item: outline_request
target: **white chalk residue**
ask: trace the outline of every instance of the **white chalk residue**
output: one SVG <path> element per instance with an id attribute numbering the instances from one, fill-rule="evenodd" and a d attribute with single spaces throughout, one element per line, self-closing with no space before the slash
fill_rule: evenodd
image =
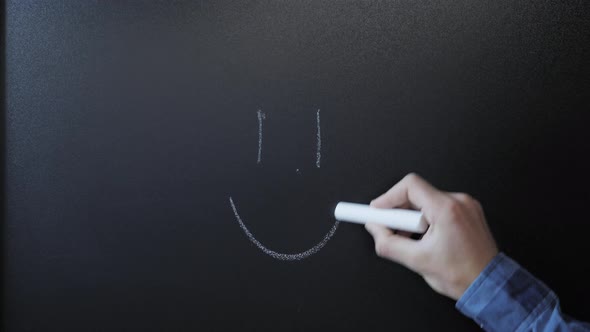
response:
<path id="1" fill-rule="evenodd" d="M 268 255 L 276 259 L 281 260 L 287 261 L 300 260 L 304 259 L 316 253 L 321 250 L 334 234 L 338 227 L 339 221 L 335 222 L 332 227 L 329 231 L 320 242 L 313 247 L 305 251 L 298 253 L 290 254 L 280 253 L 267 248 L 255 238 L 245 225 L 242 220 L 238 213 L 237 209 L 230 195 L 229 201 L 232 208 L 237 221 L 244 232 L 250 241 L 263 252 Z"/>
<path id="2" fill-rule="evenodd" d="M 319 168 L 320 168 L 321 153 L 321 140 L 320 121 L 320 109 L 318 109 L 317 112 L 316 116 L 317 124 L 317 143 L 316 162 L 316 167 Z"/>
<path id="3" fill-rule="evenodd" d="M 265 118 L 265 114 L 260 110 L 257 111 L 258 125 L 258 148 L 257 163 L 260 164 L 262 160 L 262 143 L 263 125 L 263 121 Z"/>

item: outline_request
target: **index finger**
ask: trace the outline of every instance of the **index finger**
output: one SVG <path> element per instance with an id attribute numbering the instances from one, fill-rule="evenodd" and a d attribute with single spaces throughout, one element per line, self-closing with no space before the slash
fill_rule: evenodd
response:
<path id="1" fill-rule="evenodd" d="M 433 207 L 444 197 L 444 193 L 441 192 L 419 176 L 415 174 L 410 173 L 386 192 L 371 202 L 371 206 L 379 208 L 392 208 L 410 205 L 415 208 L 422 211 L 430 223 L 433 220 L 431 212 Z"/>

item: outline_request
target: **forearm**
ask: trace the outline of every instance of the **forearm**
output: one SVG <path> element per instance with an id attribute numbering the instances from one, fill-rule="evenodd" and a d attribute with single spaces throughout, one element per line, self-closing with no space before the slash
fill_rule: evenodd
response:
<path id="1" fill-rule="evenodd" d="M 478 323 L 485 331 L 590 331 L 590 325 L 570 319 L 561 313 L 557 296 L 544 284 L 510 258 L 501 253 L 494 258 L 465 292 L 457 302 L 456 306 L 458 310 Z"/>

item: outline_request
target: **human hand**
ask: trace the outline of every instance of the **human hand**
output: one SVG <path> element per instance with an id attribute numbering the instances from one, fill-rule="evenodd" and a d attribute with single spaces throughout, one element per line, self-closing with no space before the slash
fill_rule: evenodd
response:
<path id="1" fill-rule="evenodd" d="M 388 191 L 371 202 L 371 206 L 378 208 L 408 208 L 421 210 L 430 226 L 420 240 L 412 240 L 407 232 L 396 232 L 384 226 L 369 223 L 365 227 L 375 240 L 375 249 L 378 256 L 399 263 L 420 274 L 432 289 L 441 294 L 457 300 L 499 251 L 487 225 L 481 205 L 469 195 L 462 193 L 449 193 L 438 190 L 416 174 L 408 174 Z"/>

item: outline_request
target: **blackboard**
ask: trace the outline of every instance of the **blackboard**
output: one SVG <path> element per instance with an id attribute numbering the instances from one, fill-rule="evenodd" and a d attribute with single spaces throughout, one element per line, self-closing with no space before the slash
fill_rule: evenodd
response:
<path id="1" fill-rule="evenodd" d="M 443 189 L 469 192 L 481 201 L 500 247 L 559 293 L 564 311 L 580 319 L 590 320 L 587 232 L 590 176 L 589 85 L 589 22 L 586 1 L 336 1 L 45 1 L 7 1 L 6 6 L 5 128 L 4 323 L 5 331 L 391 331 L 474 330 L 478 327 L 455 310 L 453 302 L 431 291 L 417 274 L 375 257 L 372 240 L 361 226 L 341 223 L 325 243 L 321 242 L 335 226 L 332 211 L 338 201 L 368 202 L 413 170 Z M 299 253 L 321 245 L 300 260 L 280 260 L 262 251 L 247 235 L 233 212 L 262 246 L 278 253 Z"/>

